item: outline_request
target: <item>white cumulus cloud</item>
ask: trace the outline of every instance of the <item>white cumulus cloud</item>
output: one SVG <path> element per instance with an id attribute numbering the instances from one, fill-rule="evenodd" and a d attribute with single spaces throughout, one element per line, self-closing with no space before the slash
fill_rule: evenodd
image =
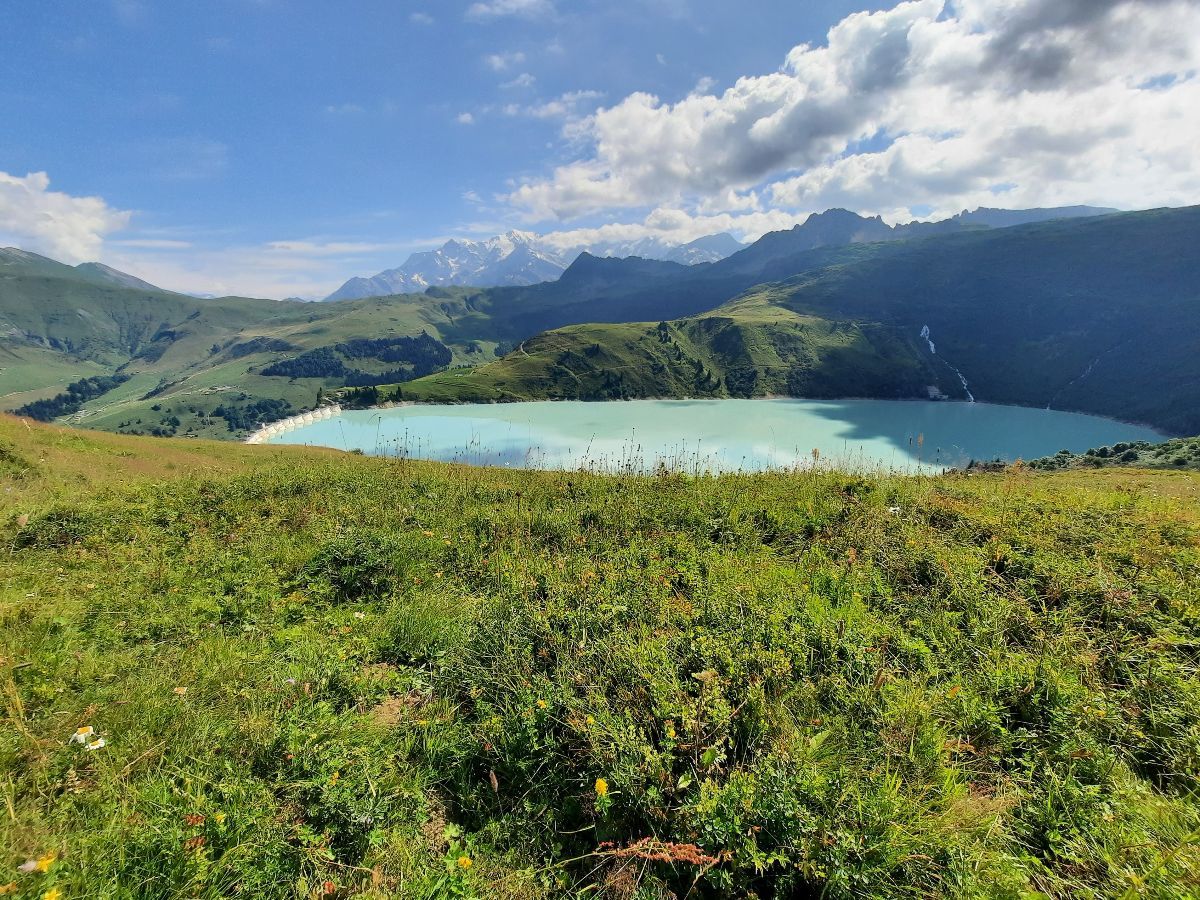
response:
<path id="1" fill-rule="evenodd" d="M 902 218 L 913 207 L 950 211 L 981 204 L 1006 206 L 1088 202 L 1132 207 L 1200 201 L 1200 170 L 1194 150 L 1200 140 L 1200 0 L 909 0 L 883 12 L 851 14 L 831 29 L 824 44 L 795 46 L 775 73 L 745 76 L 719 94 L 706 83 L 676 104 L 639 92 L 574 124 L 568 137 L 585 145 L 583 157 L 519 185 L 507 200 L 534 220 L 563 219 L 610 211 L 670 207 L 706 214 L 757 208 L 761 196 L 774 206 L 809 211 L 839 204 Z"/>
<path id="2" fill-rule="evenodd" d="M 51 190 L 49 177 L 42 171 L 19 177 L 0 171 L 0 245 L 10 244 L 66 262 L 74 263 L 98 259 L 106 236 L 127 227 L 131 217 L 130 212 L 113 209 L 100 197 L 79 197 Z"/>
<path id="3" fill-rule="evenodd" d="M 797 223 L 794 215 L 784 210 L 761 210 L 752 212 L 707 214 L 671 207 L 662 207 L 655 209 L 638 221 L 605 224 L 600 226 L 557 230 L 546 233 L 543 238 L 546 243 L 560 250 L 592 245 L 640 240 L 644 238 L 655 238 L 667 243 L 684 244 L 703 237 L 723 232 L 729 233 L 745 242 L 752 242 L 768 232 L 788 229 Z"/>

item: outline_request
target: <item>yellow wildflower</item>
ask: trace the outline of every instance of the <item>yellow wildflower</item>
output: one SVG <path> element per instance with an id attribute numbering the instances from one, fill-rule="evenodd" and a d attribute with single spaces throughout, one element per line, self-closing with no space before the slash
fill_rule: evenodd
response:
<path id="1" fill-rule="evenodd" d="M 36 871 L 43 873 L 47 873 L 57 859 L 57 853 L 54 851 L 50 851 L 38 858 L 36 862 Z"/>
<path id="2" fill-rule="evenodd" d="M 219 811 L 214 813 L 213 817 L 218 825 L 223 825 L 226 820 L 227 816 L 224 812 Z"/>
<path id="3" fill-rule="evenodd" d="M 595 791 L 598 797 L 603 797 L 607 795 L 609 791 L 609 786 L 607 781 L 603 778 L 598 778 L 595 783 Z"/>
<path id="4" fill-rule="evenodd" d="M 470 869 L 473 865 L 472 859 L 466 855 L 460 855 L 457 860 L 457 866 L 464 871 Z"/>
<path id="5" fill-rule="evenodd" d="M 586 718 L 586 725 L 591 726 L 596 725 L 596 720 L 593 716 L 589 715 Z"/>
<path id="6" fill-rule="evenodd" d="M 335 771 L 331 777 L 330 776 L 329 783 L 332 785 L 336 785 L 340 778 L 340 772 Z"/>
<path id="7" fill-rule="evenodd" d="M 535 703 L 539 709 L 545 710 L 549 706 L 545 700 L 540 699 Z"/>
<path id="8" fill-rule="evenodd" d="M 57 888 L 52 888 L 43 894 L 43 900 L 61 900 L 62 896 L 62 892 Z"/>

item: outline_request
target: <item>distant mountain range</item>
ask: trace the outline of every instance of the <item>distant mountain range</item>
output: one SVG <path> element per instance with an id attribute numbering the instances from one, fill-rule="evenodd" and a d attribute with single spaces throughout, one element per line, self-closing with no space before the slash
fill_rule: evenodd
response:
<path id="1" fill-rule="evenodd" d="M 1066 225 L 1108 217 L 1110 211 L 1093 207 L 1073 207 L 1060 210 L 975 210 L 938 222 L 890 226 L 878 217 L 865 217 L 840 208 L 815 214 L 791 229 L 768 233 L 754 243 L 721 260 L 689 266 L 671 262 L 636 258 L 598 257 L 583 251 L 557 281 L 524 286 L 501 286 L 486 290 L 494 311 L 501 306 L 513 334 L 525 336 L 575 323 L 655 321 L 690 316 L 712 309 L 752 287 L 846 260 L 856 260 L 874 249 L 893 248 L 925 241 L 939 242 L 957 236 L 1006 232 L 1015 227 L 1055 222 Z M 992 228 L 987 221 L 1009 221 L 1015 224 Z"/>
<path id="2" fill-rule="evenodd" d="M 633 241 L 615 241 L 579 246 L 559 246 L 536 234 L 511 230 L 506 234 L 482 241 L 452 240 L 435 250 L 415 253 L 400 267 L 381 272 L 374 276 L 352 278 L 324 300 L 332 301 L 426 291 L 429 287 L 462 286 L 484 287 L 523 286 L 556 280 L 582 252 L 601 257 L 636 257 L 677 262 L 686 265 L 718 261 L 742 249 L 744 245 L 728 234 L 713 234 L 680 246 L 651 237 Z"/>
<path id="3" fill-rule="evenodd" d="M 483 288 L 534 285 L 558 280 L 580 256 L 620 259 L 635 258 L 693 266 L 719 262 L 738 254 L 740 271 L 749 272 L 776 259 L 804 250 L 904 239 L 978 229 L 1008 227 L 1051 220 L 1105 215 L 1117 210 L 1083 206 L 1044 209 L 1014 210 L 979 208 L 942 221 L 891 226 L 878 217 L 866 218 L 840 208 L 813 215 L 791 230 L 769 233 L 749 247 L 727 233 L 709 235 L 682 245 L 655 238 L 560 246 L 537 234 L 515 231 L 483 241 L 451 240 L 438 249 L 413 254 L 402 266 L 367 277 L 352 278 L 323 300 L 333 301 L 425 292 L 430 287 L 467 286 Z M 82 280 L 137 290 L 174 293 L 96 261 L 70 266 L 19 248 L 0 248 L 0 275 L 5 264 L 38 265 L 47 273 L 60 277 L 69 268 Z M 189 293 L 199 299 L 215 299 L 217 294 Z M 288 297 L 287 301 L 302 301 L 306 298 Z"/>
<path id="4" fill-rule="evenodd" d="M 586 246 L 571 247 L 561 254 L 572 261 L 585 252 L 601 258 L 627 258 L 631 257 L 675 263 L 688 266 L 719 261 L 743 249 L 747 246 L 726 232 L 702 237 L 685 244 L 677 244 L 657 238 L 644 238 L 632 241 L 603 242 Z"/>
<path id="5" fill-rule="evenodd" d="M 1145 423 L 1178 435 L 1200 433 L 1200 361 L 1195 337 L 1200 327 L 1200 207 L 1081 217 L 1040 216 L 1044 221 L 990 228 L 957 216 L 964 227 L 947 233 L 927 224 L 906 240 L 887 238 L 901 230 L 838 209 L 816 216 L 797 228 L 769 235 L 724 261 L 698 266 L 581 256 L 557 282 L 521 288 L 492 288 L 472 303 L 523 339 L 512 353 L 469 372 L 447 372 L 397 386 L 401 399 L 445 402 L 787 395 L 810 398 L 875 397 L 936 397 L 1079 411 Z"/>
<path id="6" fill-rule="evenodd" d="M 370 277 L 353 277 L 324 300 L 333 301 L 420 292 L 435 286 L 463 286 L 484 287 L 527 286 L 558 279 L 582 254 L 603 258 L 641 258 L 690 266 L 719 262 L 745 249 L 745 245 L 727 233 L 710 235 L 682 245 L 655 238 L 562 246 L 545 237 L 527 232 L 513 231 L 484 241 L 451 240 L 438 249 L 414 254 L 401 266 Z M 793 229 L 767 235 L 755 245 L 766 252 L 755 255 L 754 260 L 766 259 L 776 249 L 788 254 L 796 250 L 903 239 L 982 228 L 1006 227 L 1056 219 L 1089 217 L 1117 211 L 1105 208 L 1077 206 L 1049 209 L 1009 210 L 983 208 L 938 222 L 889 226 L 880 217 L 866 218 L 843 209 L 813 215 Z"/>
<path id="7" fill-rule="evenodd" d="M 53 404 L 62 419 L 111 430 L 227 437 L 349 387 L 388 389 L 385 396 L 444 401 L 668 396 L 945 397 L 1093 412 L 1152 425 L 1175 434 L 1200 434 L 1200 356 L 1194 351 L 1200 320 L 1200 207 L 1088 216 L 1100 210 L 975 211 L 940 222 L 894 226 L 843 210 L 829 210 L 712 263 L 580 255 L 555 281 L 498 287 L 448 286 L 331 304 L 228 298 L 204 300 L 133 285 L 109 268 L 66 265 L 19 250 L 0 251 L 0 408 L 12 409 L 67 393 L 67 385 L 90 379 L 80 398 Z"/>
<path id="8" fill-rule="evenodd" d="M 786 259 L 800 252 L 818 249 L 928 237 L 995 228 L 1003 228 L 1056 220 L 1086 218 L 1119 212 L 1114 209 L 1084 206 L 1045 209 L 1008 210 L 985 208 L 963 212 L 948 219 L 932 222 L 919 222 L 890 226 L 879 217 L 864 217 L 844 209 L 833 209 L 812 215 L 804 222 L 789 230 L 770 233 L 734 256 L 735 264 L 726 267 L 727 271 L 760 274 L 775 260 Z"/>

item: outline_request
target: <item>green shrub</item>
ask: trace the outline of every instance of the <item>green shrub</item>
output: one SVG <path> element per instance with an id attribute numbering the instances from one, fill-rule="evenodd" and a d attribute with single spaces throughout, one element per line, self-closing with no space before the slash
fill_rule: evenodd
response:
<path id="1" fill-rule="evenodd" d="M 300 581 L 319 594 L 326 595 L 339 602 L 382 599 L 395 590 L 409 565 L 408 551 L 401 542 L 389 536 L 368 532 L 357 532 L 338 536 L 323 543 L 298 574 Z"/>

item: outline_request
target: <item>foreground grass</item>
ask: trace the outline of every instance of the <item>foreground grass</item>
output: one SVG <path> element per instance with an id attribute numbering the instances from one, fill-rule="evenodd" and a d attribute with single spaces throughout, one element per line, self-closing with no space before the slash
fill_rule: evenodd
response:
<path id="1" fill-rule="evenodd" d="M 552 896 L 1193 897 L 1200 882 L 1200 589 L 1200 477 L 1186 473 L 1104 472 L 935 479 L 862 477 L 830 472 L 714 478 L 602 478 L 569 473 L 515 473 L 277 449 L 145 440 L 32 427 L 0 419 L 0 658 L 5 724 L 0 740 L 0 889 L 21 897 L 547 897 Z"/>

